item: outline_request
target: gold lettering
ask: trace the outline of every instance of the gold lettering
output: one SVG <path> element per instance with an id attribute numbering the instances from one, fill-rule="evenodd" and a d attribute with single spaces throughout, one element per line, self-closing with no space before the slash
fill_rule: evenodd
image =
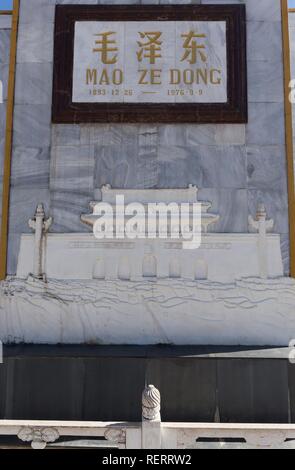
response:
<path id="1" fill-rule="evenodd" d="M 149 84 L 148 81 L 144 81 L 146 78 L 146 74 L 147 76 L 148 71 L 147 69 L 146 69 L 139 70 L 139 73 L 141 73 L 140 78 L 138 83 L 141 85 L 147 85 Z"/>
<path id="2" fill-rule="evenodd" d="M 170 69 L 170 84 L 172 85 L 176 85 L 180 84 L 181 80 L 181 74 L 180 70 L 176 69 Z"/>
<path id="3" fill-rule="evenodd" d="M 190 69 L 185 69 L 183 73 L 183 79 L 185 84 L 189 85 L 193 84 L 194 80 L 194 71 Z"/>
<path id="4" fill-rule="evenodd" d="M 140 74 L 140 76 L 138 84 L 141 85 L 161 85 L 162 81 L 161 80 L 161 76 L 162 70 L 158 69 L 150 69 L 152 70 L 145 69 L 141 69 L 138 71 Z"/>
<path id="5" fill-rule="evenodd" d="M 97 85 L 97 70 L 95 69 L 87 69 L 86 72 L 86 83 L 87 85 L 91 84 L 92 81 L 93 83 L 93 85 Z"/>
<path id="6" fill-rule="evenodd" d="M 200 84 L 201 79 L 206 86 L 208 83 L 208 70 L 206 69 L 197 69 L 196 72 L 196 83 L 199 84 Z"/>
<path id="7" fill-rule="evenodd" d="M 162 33 L 160 32 L 139 32 L 141 39 L 147 39 L 147 42 L 137 41 L 137 43 L 140 49 L 137 53 L 137 58 L 140 63 L 145 59 L 149 59 L 149 63 L 153 65 L 157 59 L 162 57 L 161 53 L 161 49 L 162 41 L 160 40 Z"/>
<path id="8" fill-rule="evenodd" d="M 161 72 L 163 71 L 155 69 L 151 69 L 150 73 L 151 79 L 151 85 L 161 85 Z"/>
<path id="9" fill-rule="evenodd" d="M 211 84 L 215 85 L 219 85 L 221 82 L 221 77 L 220 79 L 221 71 L 222 70 L 216 69 L 211 69 L 210 72 L 210 80 Z M 220 76 L 218 77 L 220 78 L 215 78 L 215 74 Z"/>
<path id="10" fill-rule="evenodd" d="M 106 69 L 103 69 L 99 82 L 100 85 L 109 85 L 110 83 L 108 73 Z"/>
<path id="11" fill-rule="evenodd" d="M 113 71 L 113 75 L 112 80 L 114 85 L 121 85 L 123 82 L 123 71 L 120 69 L 116 69 Z"/>
<path id="12" fill-rule="evenodd" d="M 203 34 L 198 34 L 194 31 L 190 31 L 190 32 L 186 34 L 182 34 L 181 36 L 184 40 L 183 45 L 185 52 L 181 60 L 182 61 L 186 60 L 191 64 L 196 64 L 198 56 L 199 55 L 202 61 L 205 62 L 208 60 L 204 52 L 205 48 L 205 44 L 200 44 L 194 39 L 205 39 L 207 35 Z"/>
<path id="13" fill-rule="evenodd" d="M 116 46 L 116 40 L 110 39 L 108 37 L 116 33 L 111 31 L 110 31 L 103 33 L 95 34 L 95 36 L 101 37 L 101 39 L 95 41 L 96 46 L 97 45 L 101 47 L 95 48 L 94 47 L 93 52 L 99 52 L 101 55 L 101 60 L 103 64 L 114 64 L 116 63 L 118 58 L 118 54 L 116 54 L 111 57 L 109 55 L 110 53 L 119 51 L 118 50 Z"/>
<path id="14" fill-rule="evenodd" d="M 220 85 L 222 80 L 221 73 L 222 73 L 220 69 L 216 69 L 212 68 L 213 69 L 203 68 L 198 68 L 196 69 L 186 69 L 182 70 L 178 69 L 170 69 L 170 85 L 180 85 L 182 82 L 186 85 L 191 85 L 193 84 L 202 85 L 202 84 L 207 86 L 209 84 L 216 85 Z"/>

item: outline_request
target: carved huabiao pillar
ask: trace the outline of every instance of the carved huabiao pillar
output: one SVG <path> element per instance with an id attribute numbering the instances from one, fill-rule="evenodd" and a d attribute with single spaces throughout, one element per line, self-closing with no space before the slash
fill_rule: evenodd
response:
<path id="1" fill-rule="evenodd" d="M 51 217 L 45 220 L 45 213 L 44 209 L 43 204 L 38 204 L 35 214 L 34 218 L 29 220 L 28 224 L 31 229 L 35 231 L 34 244 L 34 259 L 33 276 L 38 279 L 42 279 L 44 275 L 43 271 L 42 260 L 43 250 L 42 248 L 44 235 L 49 229 L 52 224 L 53 220 Z"/>
<path id="2" fill-rule="evenodd" d="M 255 221 L 252 216 L 249 216 L 249 227 L 254 230 L 258 231 L 258 244 L 259 262 L 259 266 L 260 276 L 263 280 L 268 278 L 268 265 L 267 242 L 267 233 L 273 229 L 274 223 L 273 219 L 267 220 L 267 213 L 264 204 L 259 204 L 258 206 Z"/>

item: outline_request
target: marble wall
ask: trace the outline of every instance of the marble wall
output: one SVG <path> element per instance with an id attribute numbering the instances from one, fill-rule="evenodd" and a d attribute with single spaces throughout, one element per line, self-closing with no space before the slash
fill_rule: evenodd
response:
<path id="1" fill-rule="evenodd" d="M 213 210 L 222 216 L 214 230 L 224 232 L 248 232 L 248 213 L 254 214 L 258 201 L 264 201 L 270 216 L 275 219 L 275 231 L 281 234 L 286 273 L 288 272 L 288 213 L 285 152 L 282 42 L 280 0 L 192 1 L 201 4 L 246 3 L 247 8 L 249 104 L 249 125 L 51 125 L 54 13 L 55 4 L 141 3 L 136 0 L 21 0 L 17 58 L 9 238 L 9 273 L 15 273 L 20 234 L 29 231 L 27 220 L 34 212 L 37 201 L 43 202 L 54 218 L 53 232 L 85 231 L 79 220 L 81 212 L 86 211 L 94 189 L 107 182 L 116 187 L 152 188 L 185 187 L 192 182 L 200 188 L 200 199 L 213 200 Z M 191 3 L 190 1 L 142 0 L 142 3 Z"/>
<path id="2" fill-rule="evenodd" d="M 291 78 L 295 80 L 295 12 L 290 12 L 289 15 L 289 30 L 290 42 L 291 62 Z M 294 156 L 294 173 L 295 171 L 295 102 L 292 108 L 293 116 L 293 136 Z"/>
<path id="3" fill-rule="evenodd" d="M 11 15 L 0 15 L 0 80 L 2 83 L 2 90 L 3 96 L 0 95 L 0 201 L 2 196 L 3 163 L 4 155 L 4 141 L 5 137 L 6 115 L 7 92 L 8 78 L 9 66 L 10 44 L 11 19 Z M 1 228 L 2 212 L 2 204 L 0 203 L 0 226 Z"/>

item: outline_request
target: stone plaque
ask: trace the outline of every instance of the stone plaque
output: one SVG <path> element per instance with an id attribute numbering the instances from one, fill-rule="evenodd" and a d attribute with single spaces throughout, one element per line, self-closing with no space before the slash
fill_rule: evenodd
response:
<path id="1" fill-rule="evenodd" d="M 241 5 L 225 5 L 129 6 L 100 6 L 62 5 L 56 7 L 54 93 L 53 102 L 53 122 L 247 122 L 246 58 L 245 49 L 245 7 Z"/>
<path id="2" fill-rule="evenodd" d="M 169 22 L 110 22 L 76 22 L 75 27 L 74 48 L 73 89 L 72 102 L 119 103 L 227 103 L 227 65 L 226 42 L 226 22 Z"/>

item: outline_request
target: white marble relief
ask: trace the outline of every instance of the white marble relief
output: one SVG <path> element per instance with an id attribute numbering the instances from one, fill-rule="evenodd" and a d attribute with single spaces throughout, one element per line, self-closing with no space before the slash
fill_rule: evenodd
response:
<path id="1" fill-rule="evenodd" d="M 179 216 L 177 220 L 177 227 L 171 215 L 156 222 L 153 238 L 147 236 L 131 239 L 125 233 L 119 238 L 113 237 L 96 238 L 93 233 L 93 227 L 102 214 L 95 211 L 100 202 L 109 203 L 115 217 L 117 211 L 125 213 L 127 205 L 134 202 L 141 203 L 145 214 L 143 221 L 146 227 L 146 206 L 150 203 L 160 203 L 191 204 L 190 211 L 192 210 L 192 205 L 198 202 L 198 189 L 191 184 L 187 189 L 140 190 L 112 189 L 110 185 L 106 185 L 94 192 L 95 201 L 90 203 L 91 213 L 81 215 L 81 222 L 91 229 L 92 233 L 48 234 L 42 255 L 45 275 L 49 278 L 61 279 L 97 279 L 114 280 L 118 279 L 136 281 L 149 277 L 161 279 L 178 277 L 187 280 L 207 279 L 214 282 L 232 282 L 239 277 L 258 276 L 265 278 L 284 275 L 279 235 L 265 233 L 270 224 L 266 220 L 266 210 L 259 210 L 256 215 L 256 220 L 249 219 L 251 225 L 258 233 L 231 234 L 219 233 L 207 233 L 209 227 L 219 222 L 219 215 L 211 212 L 211 202 L 201 202 L 201 243 L 199 249 L 189 250 L 183 249 L 183 237 L 179 230 Z M 21 240 L 17 271 L 17 277 L 25 278 L 31 273 L 36 271 L 36 249 L 40 244 L 40 240 L 31 235 L 23 234 Z M 169 226 L 166 239 L 159 237 L 159 227 L 166 220 Z M 124 198 L 125 206 L 118 207 L 115 203 L 117 194 Z M 176 227 L 179 235 L 176 239 L 170 235 Z M 124 215 L 124 229 L 131 216 Z M 109 223 L 115 222 L 112 215 Z"/>
<path id="2" fill-rule="evenodd" d="M 287 346 L 290 340 L 295 339 L 295 281 L 287 278 L 264 280 L 253 278 L 242 279 L 232 283 L 217 283 L 206 281 L 185 281 L 176 279 L 158 280 L 146 280 L 141 282 L 92 280 L 82 281 L 74 280 L 62 281 L 49 279 L 47 283 L 31 278 L 23 280 L 13 278 L 0 283 L 0 338 L 4 343 L 79 344 L 153 344 L 204 345 L 208 344 L 221 345 L 258 345 Z"/>
<path id="3" fill-rule="evenodd" d="M 142 268 L 147 251 L 150 246 L 157 265 L 157 278 L 170 278 L 170 272 L 175 271 L 171 266 L 172 261 L 177 262 L 183 279 L 195 279 L 197 267 L 202 263 L 207 266 L 207 278 L 212 281 L 221 282 L 233 281 L 240 276 L 260 276 L 261 271 L 259 261 L 258 234 L 203 234 L 200 248 L 196 250 L 183 250 L 182 240 L 114 240 L 98 240 L 90 233 L 68 234 L 53 234 L 49 233 L 46 238 L 45 257 L 44 263 L 47 277 L 61 279 L 78 279 L 91 280 L 97 270 L 102 271 L 96 265 L 102 261 L 105 270 L 101 276 L 105 279 L 118 279 L 122 264 L 126 266 L 130 263 L 130 280 L 138 280 L 144 277 Z M 34 245 L 34 235 L 26 234 L 21 236 L 20 251 L 17 269 L 17 276 L 24 279 L 33 271 Z M 268 277 L 283 276 L 283 267 L 280 246 L 280 236 L 275 234 L 268 234 L 266 242 L 267 248 L 267 255 Z"/>
<path id="4" fill-rule="evenodd" d="M 36 235 L 23 235 L 19 257 L 18 278 L 11 278 L 0 284 L 0 339 L 5 342 L 49 343 L 144 344 L 287 345 L 295 336 L 295 281 L 284 277 L 279 235 L 269 234 L 274 222 L 269 221 L 264 206 L 260 205 L 255 218 L 249 217 L 250 227 L 258 233 L 240 234 L 203 234 L 202 246 L 194 252 L 182 249 L 182 241 L 168 240 L 98 240 L 91 234 L 48 234 L 44 245 L 45 255 L 40 269 L 40 237 Z M 168 202 L 172 196 L 179 202 L 197 200 L 197 188 L 191 185 L 188 189 L 155 191 L 152 199 L 150 190 L 137 191 L 123 190 L 128 202 L 132 201 L 136 194 L 143 204 L 150 199 Z M 118 191 L 108 185 L 95 192 L 97 198 L 113 203 Z M 47 281 L 28 274 L 34 270 L 34 248 L 36 270 L 47 274 Z M 211 203 L 203 204 L 203 212 L 205 217 Z"/>

